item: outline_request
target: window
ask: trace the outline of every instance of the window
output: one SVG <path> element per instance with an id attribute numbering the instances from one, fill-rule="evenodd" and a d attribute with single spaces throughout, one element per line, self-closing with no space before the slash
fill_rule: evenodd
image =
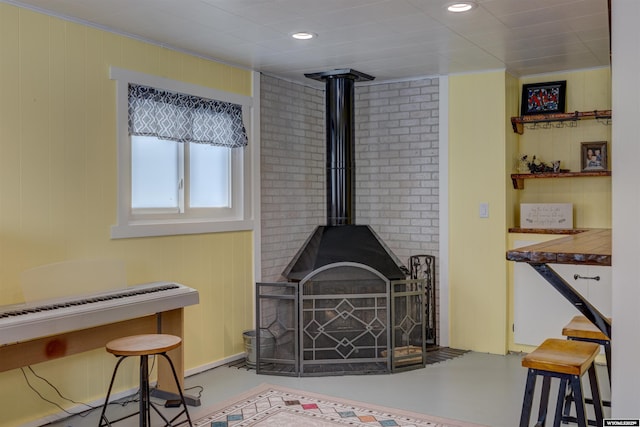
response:
<path id="1" fill-rule="evenodd" d="M 152 236 L 252 229 L 252 165 L 257 151 L 247 144 L 248 138 L 244 130 L 251 131 L 253 104 L 250 98 L 116 68 L 111 68 L 111 78 L 116 80 L 118 131 L 118 223 L 111 228 L 111 238 Z"/>

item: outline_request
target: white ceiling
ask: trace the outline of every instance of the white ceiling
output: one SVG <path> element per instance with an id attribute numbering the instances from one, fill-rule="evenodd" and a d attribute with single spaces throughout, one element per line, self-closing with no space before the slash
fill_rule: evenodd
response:
<path id="1" fill-rule="evenodd" d="M 450 14 L 444 6 L 452 0 L 27 0 L 7 2 L 112 31 L 209 58 L 293 80 L 305 81 L 304 73 L 324 71 L 340 68 L 352 68 L 384 81 L 416 77 L 504 69 L 517 76 L 529 75 L 609 65 L 609 24 L 607 0 L 476 0 L 478 7 L 466 14 Z M 313 32 L 319 36 L 311 41 L 296 41 L 289 34 L 301 30 Z"/>

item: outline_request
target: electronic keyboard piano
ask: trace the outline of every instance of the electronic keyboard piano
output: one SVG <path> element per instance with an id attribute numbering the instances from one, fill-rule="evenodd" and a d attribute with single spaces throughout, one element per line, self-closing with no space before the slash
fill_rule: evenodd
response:
<path id="1" fill-rule="evenodd" d="M 177 283 L 167 282 L 154 282 L 100 293 L 4 306 L 0 307 L 0 372 L 102 347 L 109 341 L 123 336 L 150 333 L 167 333 L 183 337 L 183 308 L 199 302 L 199 291 Z M 166 384 L 168 392 L 176 393 L 170 370 L 162 363 L 158 369 L 158 389 Z M 174 363 L 181 383 L 184 375 L 183 356 L 183 346 L 168 353 Z"/>
<path id="2" fill-rule="evenodd" d="M 78 329 L 83 329 L 166 311 L 195 304 L 200 300 L 196 290 L 177 283 L 165 282 L 154 282 L 96 294 L 4 306 L 0 306 L 0 345 L 14 343 L 57 334 Z"/>

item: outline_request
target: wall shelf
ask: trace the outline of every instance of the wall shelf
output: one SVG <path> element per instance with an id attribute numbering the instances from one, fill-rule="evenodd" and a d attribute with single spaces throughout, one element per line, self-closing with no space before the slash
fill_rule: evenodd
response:
<path id="1" fill-rule="evenodd" d="M 515 133 L 523 135 L 525 125 L 532 125 L 535 129 L 535 125 L 542 124 L 542 128 L 572 126 L 576 126 L 578 121 L 583 120 L 595 119 L 609 125 L 611 118 L 611 110 L 595 110 L 583 112 L 576 111 L 571 113 L 560 113 L 544 114 L 520 116 L 511 118 L 512 127 Z"/>
<path id="2" fill-rule="evenodd" d="M 611 176 L 611 171 L 587 171 L 585 172 L 568 172 L 550 173 L 528 174 L 511 174 L 512 184 L 513 182 L 513 188 L 519 190 L 524 189 L 524 179 L 529 179 L 561 178 L 586 177 L 592 177 Z"/>

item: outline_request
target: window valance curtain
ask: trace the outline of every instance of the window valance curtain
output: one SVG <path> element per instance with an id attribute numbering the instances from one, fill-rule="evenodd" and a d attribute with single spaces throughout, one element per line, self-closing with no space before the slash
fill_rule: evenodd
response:
<path id="1" fill-rule="evenodd" d="M 171 92 L 140 85 L 129 84 L 128 96 L 129 130 L 130 135 L 146 136 L 154 136 L 160 139 L 187 142 L 208 144 L 233 148 L 244 147 L 249 143 L 242 119 L 242 109 L 240 105 L 184 94 Z"/>

